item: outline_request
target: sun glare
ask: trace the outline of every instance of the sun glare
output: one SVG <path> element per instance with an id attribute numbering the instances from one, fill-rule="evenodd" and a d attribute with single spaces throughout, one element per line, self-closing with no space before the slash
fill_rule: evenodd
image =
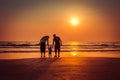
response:
<path id="1" fill-rule="evenodd" d="M 71 54 L 72 56 L 76 56 L 78 54 L 76 52 L 72 52 Z"/>
<path id="2" fill-rule="evenodd" d="M 78 23 L 78 19 L 76 18 L 72 18 L 71 21 L 72 25 L 77 25 Z"/>

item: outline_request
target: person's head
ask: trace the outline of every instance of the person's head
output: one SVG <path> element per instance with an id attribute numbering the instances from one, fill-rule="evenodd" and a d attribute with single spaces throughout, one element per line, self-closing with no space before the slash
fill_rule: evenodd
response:
<path id="1" fill-rule="evenodd" d="M 53 34 L 53 37 L 56 37 L 56 34 Z"/>

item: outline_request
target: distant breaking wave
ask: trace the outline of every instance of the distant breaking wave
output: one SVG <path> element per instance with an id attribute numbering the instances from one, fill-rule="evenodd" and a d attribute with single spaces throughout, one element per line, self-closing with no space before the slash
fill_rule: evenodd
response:
<path id="1" fill-rule="evenodd" d="M 103 42 L 99 43 L 85 43 L 75 44 L 71 44 L 63 43 L 63 45 L 61 47 L 61 52 L 120 52 L 120 42 Z M 39 42 L 35 41 L 37 42 L 18 41 L 9 42 L 1 41 L 0 44 L 0 53 L 15 53 L 22 52 L 20 53 L 25 52 L 29 53 L 32 52 L 37 52 L 41 51 L 39 49 L 40 45 L 39 47 Z M 53 50 L 54 52 L 54 49 Z"/>
<path id="2" fill-rule="evenodd" d="M 60 52 L 120 52 L 120 50 L 63 50 Z M 0 53 L 26 53 L 24 52 L 28 53 L 35 52 L 41 52 L 37 50 L 35 51 L 32 50 L 30 51 L 31 50 L 27 51 L 28 50 L 21 51 L 17 50 L 19 51 L 16 50 L 17 51 L 12 50 L 14 51 L 10 51 L 4 50 L 5 51 L 0 51 Z M 46 50 L 46 52 L 47 52 L 47 51 Z M 54 51 L 53 50 L 53 52 L 54 52 Z"/>

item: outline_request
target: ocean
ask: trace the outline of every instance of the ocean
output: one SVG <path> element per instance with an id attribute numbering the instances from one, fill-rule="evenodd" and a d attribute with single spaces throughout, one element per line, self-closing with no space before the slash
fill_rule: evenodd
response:
<path id="1" fill-rule="evenodd" d="M 64 44 L 61 46 L 61 52 L 112 52 L 110 51 L 115 52 L 120 52 L 120 42 L 107 42 L 91 43 L 86 43 L 72 42 L 68 43 L 70 42 L 66 43 L 62 43 Z M 26 41 L 8 41 L 10 42 L 5 41 L 1 41 L 0 44 L 0 53 L 8 53 L 12 52 L 12 53 L 16 52 L 14 53 L 19 52 L 26 52 L 26 53 L 30 52 L 28 53 L 33 52 L 37 52 L 41 51 L 39 49 L 40 45 L 39 47 L 39 42 L 35 41 L 28 42 Z M 48 50 L 46 47 L 46 51 L 48 51 Z"/>
<path id="2" fill-rule="evenodd" d="M 107 56 L 111 56 L 111 57 L 113 56 L 120 57 L 120 42 L 95 42 L 91 43 L 83 42 L 85 43 L 75 42 L 66 42 L 68 43 L 63 43 L 63 45 L 61 47 L 61 56 L 64 57 L 68 56 L 70 57 L 72 56 L 77 57 L 81 57 L 81 55 L 86 57 L 90 56 L 105 57 L 105 55 Z M 1 41 L 0 44 L 0 59 L 9 59 L 9 58 L 11 59 L 16 58 L 14 59 L 19 58 L 39 58 L 40 56 L 40 51 L 39 47 L 40 49 L 39 42 L 37 41 L 30 41 L 32 42 L 26 41 Z M 46 53 L 48 53 L 48 49 L 46 46 Z M 54 47 L 53 49 L 53 54 L 54 52 Z"/>

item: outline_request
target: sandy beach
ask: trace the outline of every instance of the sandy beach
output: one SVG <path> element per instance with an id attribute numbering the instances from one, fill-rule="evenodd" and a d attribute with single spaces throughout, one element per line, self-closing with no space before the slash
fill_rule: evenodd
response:
<path id="1" fill-rule="evenodd" d="M 98 58 L 92 57 L 63 57 L 61 58 L 40 58 L 22 59 L 0 60 L 0 80 L 120 80 L 120 58 L 104 58 L 96 57 Z"/>
<path id="2" fill-rule="evenodd" d="M 0 80 L 120 80 L 120 22 L 120 0 L 0 0 Z"/>

